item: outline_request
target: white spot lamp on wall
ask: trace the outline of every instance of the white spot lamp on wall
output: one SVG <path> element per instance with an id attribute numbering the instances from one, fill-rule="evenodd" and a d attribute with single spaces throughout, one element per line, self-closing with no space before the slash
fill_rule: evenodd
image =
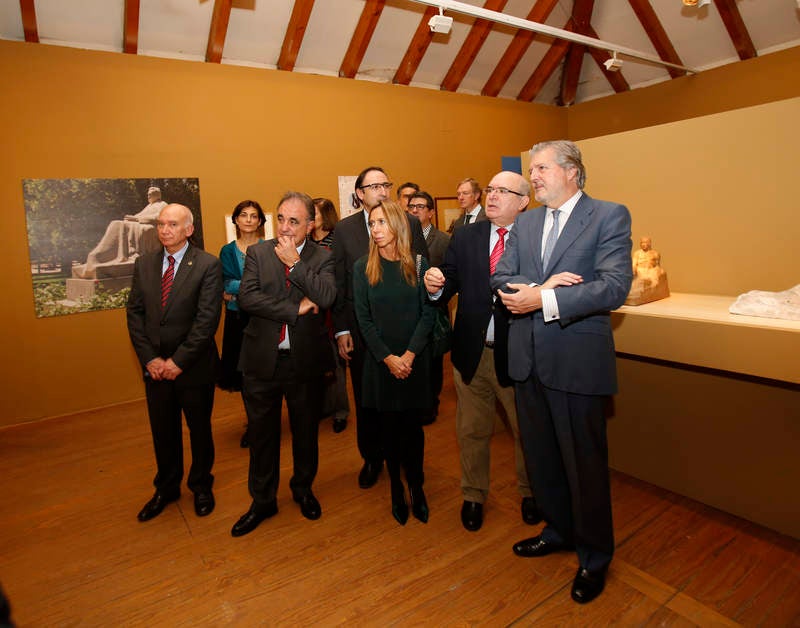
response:
<path id="1" fill-rule="evenodd" d="M 623 64 L 623 60 L 618 58 L 616 51 L 612 51 L 612 57 L 608 59 L 603 63 L 607 71 L 612 72 L 618 72 L 622 68 Z"/>

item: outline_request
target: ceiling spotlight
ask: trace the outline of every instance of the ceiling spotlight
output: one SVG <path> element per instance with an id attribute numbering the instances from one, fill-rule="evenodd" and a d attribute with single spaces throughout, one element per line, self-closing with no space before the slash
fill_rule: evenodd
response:
<path id="1" fill-rule="evenodd" d="M 709 4 L 711 0 L 682 0 L 683 5 L 689 7 L 702 7 Z"/>
<path id="2" fill-rule="evenodd" d="M 613 50 L 612 54 L 613 56 L 608 59 L 603 63 L 607 71 L 612 72 L 618 72 L 621 68 L 623 64 L 623 61 L 617 57 L 617 52 Z"/>
<path id="3" fill-rule="evenodd" d="M 431 17 L 428 23 L 430 30 L 435 33 L 449 34 L 453 23 L 453 17 L 443 16 L 443 10 L 440 6 L 439 11 L 439 15 L 435 15 Z"/>

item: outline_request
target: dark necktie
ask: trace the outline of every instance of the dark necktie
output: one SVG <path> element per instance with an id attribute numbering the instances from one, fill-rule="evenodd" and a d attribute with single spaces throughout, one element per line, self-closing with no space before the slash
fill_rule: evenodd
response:
<path id="1" fill-rule="evenodd" d="M 496 230 L 499 237 L 491 252 L 489 261 L 490 265 L 490 274 L 495 274 L 496 266 L 504 251 L 504 237 L 509 231 L 505 228 L 501 227 Z"/>
<path id="2" fill-rule="evenodd" d="M 473 218 L 474 217 L 470 214 L 468 212 L 465 216 L 465 219 L 464 224 L 466 225 L 470 224 Z"/>
<path id="3" fill-rule="evenodd" d="M 175 259 L 171 254 L 168 258 L 168 266 L 162 277 L 161 284 L 161 303 L 163 309 L 167 301 L 173 284 L 174 278 Z"/>
<path id="4" fill-rule="evenodd" d="M 287 329 L 287 325 L 284 323 L 281 328 L 280 336 L 279 340 L 279 344 L 283 342 L 286 338 Z M 291 284 L 288 278 L 290 270 L 289 267 L 284 265 L 285 274 L 286 278 L 285 283 L 286 287 L 289 288 Z"/>

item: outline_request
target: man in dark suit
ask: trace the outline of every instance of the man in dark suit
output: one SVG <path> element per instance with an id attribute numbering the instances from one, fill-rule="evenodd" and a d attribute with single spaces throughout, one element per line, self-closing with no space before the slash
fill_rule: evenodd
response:
<path id="1" fill-rule="evenodd" d="M 457 395 L 456 433 L 459 445 L 462 471 L 461 487 L 464 500 L 461 512 L 462 525 L 468 530 L 477 531 L 483 524 L 483 506 L 489 492 L 490 442 L 494 431 L 496 402 L 500 401 L 505 410 L 515 443 L 518 486 L 522 498 L 521 507 L 523 521 L 532 525 L 541 520 L 532 495 L 520 442 L 513 388 L 507 374 L 507 354 L 508 312 L 495 299 L 489 284 L 490 275 L 501 255 L 508 232 L 512 230 L 515 219 L 529 204 L 530 185 L 521 175 L 511 172 L 501 172 L 494 177 L 486 189 L 486 214 L 489 219 L 456 230 L 451 239 L 441 269 L 433 267 L 426 272 L 424 281 L 431 298 L 445 302 L 458 292 L 458 304 L 451 357 L 454 368 L 454 383 Z"/>
<path id="2" fill-rule="evenodd" d="M 188 239 L 194 231 L 192 213 L 186 206 L 171 204 L 161 209 L 157 224 L 158 236 L 164 250 L 138 257 L 135 262 L 133 282 L 127 305 L 127 322 L 130 338 L 143 369 L 148 410 L 156 458 L 155 494 L 138 514 L 139 521 L 147 521 L 159 515 L 167 504 L 179 498 L 183 469 L 181 414 L 182 410 L 190 433 L 192 462 L 188 477 L 188 488 L 194 492 L 194 505 L 197 516 L 210 515 L 215 505 L 212 489 L 214 453 L 211 422 L 218 354 L 214 336 L 220 318 L 223 288 L 221 265 L 217 258 L 189 244 Z"/>
<path id="3" fill-rule="evenodd" d="M 462 213 L 459 217 L 453 220 L 448 228 L 448 233 L 452 234 L 455 229 L 479 221 L 487 220 L 486 213 L 480 203 L 482 192 L 481 186 L 475 178 L 466 178 L 458 184 L 456 193 L 457 201 Z"/>
<path id="4" fill-rule="evenodd" d="M 380 428 L 377 417 L 373 411 L 362 406 L 362 376 L 366 347 L 357 326 L 354 308 L 353 289 L 353 266 L 355 261 L 368 253 L 370 237 L 367 222 L 369 211 L 388 198 L 392 185 L 382 167 L 373 166 L 365 169 L 357 176 L 353 198 L 354 207 L 363 209 L 341 220 L 336 226 L 332 248 L 336 271 L 336 302 L 333 312 L 333 319 L 339 354 L 350 366 L 356 413 L 357 439 L 359 451 L 364 461 L 359 477 L 359 487 L 370 488 L 376 483 L 383 465 Z M 418 219 L 407 214 L 412 236 L 412 252 L 427 257 L 428 252 Z"/>
<path id="5" fill-rule="evenodd" d="M 410 213 L 419 219 L 422 230 L 429 253 L 429 262 L 431 266 L 439 266 L 444 262 L 444 258 L 450 239 L 449 235 L 437 229 L 432 222 L 435 215 L 434 201 L 431 195 L 423 191 L 418 191 L 411 197 L 408 207 Z M 433 424 L 438 416 L 439 399 L 443 385 L 443 369 L 444 355 L 431 356 L 431 381 L 432 404 L 429 412 L 422 419 L 423 425 Z M 440 305 L 449 319 L 449 311 L 446 303 Z"/>
<path id="6" fill-rule="evenodd" d="M 581 604 L 592 600 L 603 591 L 606 573 L 614 551 L 605 418 L 606 402 L 617 390 L 615 353 L 609 312 L 622 305 L 631 286 L 631 218 L 626 206 L 593 199 L 582 192 L 586 174 L 577 145 L 567 141 L 537 143 L 531 150 L 530 177 L 536 200 L 544 205 L 519 217 L 491 284 L 513 316 L 509 333 L 509 373 L 515 381 L 521 433 L 537 500 L 547 524 L 540 535 L 515 544 L 515 554 L 531 558 L 575 546 L 580 562 L 572 588 L 572 598 Z"/>
<path id="7" fill-rule="evenodd" d="M 332 254 L 306 237 L 314 227 L 315 208 L 311 197 L 297 192 L 287 192 L 277 206 L 278 238 L 248 247 L 238 300 L 239 305 L 250 317 L 244 332 L 239 367 L 243 374 L 243 397 L 248 418 L 250 460 L 248 482 L 253 504 L 231 529 L 232 536 L 241 536 L 254 530 L 263 520 L 276 514 L 280 464 L 281 409 L 284 396 L 288 409 L 291 432 L 294 472 L 290 482 L 293 498 L 306 518 L 316 521 L 321 515 L 321 506 L 311 490 L 318 466 L 318 424 L 321 417 L 325 372 L 334 369 L 333 357 L 325 323 L 325 312 L 334 302 L 336 289 Z"/>

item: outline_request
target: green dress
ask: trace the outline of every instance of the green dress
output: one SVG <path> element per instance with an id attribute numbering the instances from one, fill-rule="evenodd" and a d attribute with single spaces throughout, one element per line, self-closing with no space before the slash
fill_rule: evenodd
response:
<path id="1" fill-rule="evenodd" d="M 429 338 L 435 315 L 434 306 L 430 304 L 423 282 L 419 281 L 417 286 L 408 285 L 402 275 L 400 263 L 381 259 L 383 278 L 375 287 L 369 285 L 366 275 L 367 255 L 354 263 L 353 286 L 356 317 L 368 350 L 363 370 L 362 401 L 364 407 L 385 411 L 397 411 L 428 408 L 431 403 Z M 404 380 L 395 378 L 383 362 L 388 355 L 402 355 L 408 349 L 415 354 L 411 375 Z M 429 267 L 426 258 L 421 258 L 420 277 Z"/>

